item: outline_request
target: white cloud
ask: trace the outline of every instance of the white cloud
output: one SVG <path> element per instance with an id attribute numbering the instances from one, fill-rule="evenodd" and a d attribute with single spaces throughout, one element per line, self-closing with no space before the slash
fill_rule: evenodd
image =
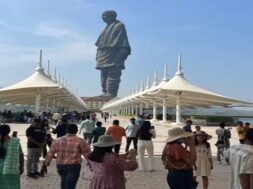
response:
<path id="1" fill-rule="evenodd" d="M 38 26 L 34 31 L 30 32 L 33 37 L 35 33 L 35 38 L 40 41 L 44 43 L 49 39 L 49 43 L 47 43 L 42 46 L 39 44 L 33 44 L 33 47 L 20 42 L 21 41 L 7 41 L 1 40 L 0 47 L 0 68 L 6 68 L 10 66 L 32 65 L 36 65 L 38 61 L 39 53 L 39 49 L 43 49 L 44 53 L 44 60 L 50 59 L 53 64 L 57 66 L 63 66 L 61 65 L 71 64 L 90 61 L 95 61 L 95 57 L 96 49 L 94 45 L 95 38 L 83 34 L 66 28 L 43 23 Z"/>
<path id="2" fill-rule="evenodd" d="M 54 46 L 46 47 L 45 48 L 48 53 L 48 57 L 54 62 L 61 64 L 68 64 L 76 62 L 82 62 L 95 60 L 95 55 L 96 49 L 94 45 L 95 40 L 96 39 L 91 36 L 85 35 L 76 31 L 74 31 L 65 27 L 59 26 L 59 24 L 42 23 L 36 28 L 34 33 L 42 37 L 51 38 L 51 40 L 54 40 L 55 44 Z"/>
<path id="3" fill-rule="evenodd" d="M 29 47 L 22 46 L 17 44 L 5 43 L 1 43 L 0 48 L 0 68 L 6 68 L 16 66 L 21 66 L 25 65 L 26 66 L 36 64 L 36 60 L 38 60 L 38 49 Z"/>
<path id="4" fill-rule="evenodd" d="M 0 71 L 2 76 L 1 79 L 0 86 L 6 86 L 14 83 L 27 77 L 34 69 L 36 67 L 39 60 L 39 50 L 43 48 L 43 64 L 46 68 L 46 63 L 49 58 L 52 68 L 56 67 L 58 71 L 63 69 L 62 67 L 81 63 L 85 64 L 86 63 L 95 62 L 95 58 L 96 48 L 94 45 L 95 38 L 69 29 L 65 27 L 60 27 L 47 24 L 41 24 L 33 31 L 25 31 L 28 36 L 31 36 L 31 41 L 36 41 L 36 43 L 30 41 L 27 43 L 23 40 L 14 40 L 5 36 L 1 36 L 0 41 Z M 11 72 L 12 74 L 14 69 L 17 74 L 10 76 L 9 75 Z M 41 40 L 43 45 L 39 44 Z M 53 72 L 51 68 L 51 74 Z M 40 33 L 38 32 L 40 28 Z M 91 65 L 93 67 L 95 66 Z"/>
<path id="5" fill-rule="evenodd" d="M 81 37 L 80 34 L 77 33 L 60 27 L 49 25 L 51 24 L 44 23 L 40 25 L 35 29 L 34 34 L 45 37 L 51 37 L 56 39 L 75 38 L 73 39 Z"/>

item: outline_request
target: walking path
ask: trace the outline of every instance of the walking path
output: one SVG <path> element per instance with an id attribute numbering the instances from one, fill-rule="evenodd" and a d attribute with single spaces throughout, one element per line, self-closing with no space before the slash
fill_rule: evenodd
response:
<path id="1" fill-rule="evenodd" d="M 160 156 L 162 152 L 165 142 L 164 142 L 167 136 L 168 127 L 160 126 L 159 127 L 159 123 L 155 125 L 157 133 L 157 137 L 154 141 L 155 157 L 155 172 L 141 172 L 137 170 L 133 172 L 126 172 L 127 188 L 132 189 L 167 189 L 169 188 L 166 182 L 166 171 L 163 167 Z M 25 173 L 21 176 L 21 183 L 22 189 L 59 189 L 60 179 L 57 173 L 54 160 L 48 170 L 48 174 L 44 178 L 32 179 L 27 177 Z M 214 159 L 214 169 L 210 178 L 210 189 L 220 188 L 224 189 L 228 188 L 230 167 L 224 164 L 217 164 L 215 158 Z M 86 166 L 85 159 L 82 165 L 80 180 L 79 178 L 77 189 L 87 189 L 89 185 L 90 179 L 92 174 Z M 26 142 L 25 131 L 28 126 L 27 124 L 11 124 L 12 130 L 18 131 L 18 135 L 21 140 L 21 144 L 23 148 L 25 155 L 27 151 L 26 146 Z M 214 157 L 216 155 L 216 150 L 215 143 L 217 139 L 215 133 L 216 127 L 202 127 L 202 131 L 203 130 L 214 137 L 210 141 Z M 231 144 L 237 144 L 237 135 L 234 128 L 231 130 L 232 134 Z M 123 118 L 119 118 L 121 126 L 126 126 L 129 121 Z M 112 119 L 109 119 L 104 125 L 107 127 L 111 125 Z M 125 143 L 125 139 L 121 148 L 121 152 L 124 153 Z M 201 182 L 198 188 L 202 188 Z"/>

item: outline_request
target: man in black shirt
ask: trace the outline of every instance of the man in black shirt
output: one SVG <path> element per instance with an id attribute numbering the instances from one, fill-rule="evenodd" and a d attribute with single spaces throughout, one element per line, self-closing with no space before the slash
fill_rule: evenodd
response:
<path id="1" fill-rule="evenodd" d="M 54 134 L 57 134 L 57 138 L 61 137 L 65 135 L 66 135 L 67 125 L 68 127 L 67 118 L 64 116 L 61 120 L 61 124 L 57 125 L 55 129 L 53 131 Z"/>
<path id="2" fill-rule="evenodd" d="M 183 128 L 184 131 L 187 132 L 192 132 L 191 126 L 193 122 L 191 121 L 193 120 L 188 120 L 187 119 L 186 124 Z"/>
<path id="3" fill-rule="evenodd" d="M 46 134 L 45 129 L 41 127 L 41 119 L 37 118 L 36 117 L 33 121 L 33 123 L 26 131 L 26 135 L 28 139 L 27 145 L 28 149 L 27 158 L 27 176 L 34 178 L 37 178 L 40 174 L 38 171 L 38 167 L 39 159 L 41 156 L 42 151 L 44 144 L 45 146 L 46 138 Z"/>
<path id="4" fill-rule="evenodd" d="M 106 128 L 104 127 L 102 127 L 102 123 L 98 121 L 96 124 L 97 127 L 96 128 L 92 130 L 92 133 L 93 143 L 95 143 L 99 140 L 98 139 L 100 136 L 105 134 Z"/>

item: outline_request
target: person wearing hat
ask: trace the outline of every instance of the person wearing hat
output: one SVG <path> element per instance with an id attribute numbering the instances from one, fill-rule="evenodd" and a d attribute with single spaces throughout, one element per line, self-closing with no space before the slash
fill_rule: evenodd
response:
<path id="1" fill-rule="evenodd" d="M 197 176 L 202 176 L 203 188 L 206 189 L 208 188 L 208 176 L 211 176 L 211 170 L 213 169 L 213 165 L 211 149 L 210 144 L 206 141 L 209 140 L 213 137 L 204 132 L 205 131 L 197 131 L 195 137 L 196 151 L 197 159 L 195 169 L 195 181 Z"/>
<path id="2" fill-rule="evenodd" d="M 134 171 L 138 166 L 136 160 L 136 150 L 133 149 L 128 152 L 125 157 L 116 154 L 112 152 L 113 147 L 116 143 L 113 137 L 108 135 L 103 135 L 99 137 L 97 142 L 93 144 L 94 148 L 93 152 L 89 155 L 88 160 L 90 166 L 93 172 L 93 176 L 90 185 L 89 189 L 117 189 L 115 188 L 125 189 L 125 182 L 124 171 Z"/>
<path id="3" fill-rule="evenodd" d="M 163 165 L 164 163 L 166 169 L 168 169 L 167 182 L 171 189 L 192 189 L 193 185 L 193 166 L 195 165 L 196 159 L 196 149 L 195 144 L 193 138 L 193 133 L 186 132 L 182 129 L 178 127 L 177 127 L 170 129 L 168 132 L 168 137 L 166 141 L 167 143 L 163 151 L 162 157 Z M 187 145 L 187 148 L 183 147 Z"/>

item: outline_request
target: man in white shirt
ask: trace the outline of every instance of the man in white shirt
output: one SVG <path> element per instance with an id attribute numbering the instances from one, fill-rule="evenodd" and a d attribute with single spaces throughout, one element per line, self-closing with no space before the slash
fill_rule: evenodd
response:
<path id="1" fill-rule="evenodd" d="M 94 128 L 95 130 L 95 122 L 91 120 L 90 121 L 90 116 L 87 116 L 85 120 L 81 122 L 81 124 L 79 134 L 83 133 L 84 140 L 90 145 L 91 144 L 92 136 L 92 132 Z"/>
<path id="2" fill-rule="evenodd" d="M 129 148 L 131 144 L 132 139 L 133 141 L 134 149 L 137 150 L 137 141 L 138 143 L 137 133 L 141 126 L 141 125 L 136 124 L 136 122 L 135 118 L 131 118 L 130 120 L 130 124 L 128 125 L 127 126 L 125 130 L 126 130 L 127 141 L 125 142 L 127 142 L 125 152 L 128 152 Z"/>
<path id="3" fill-rule="evenodd" d="M 230 189 L 253 189 L 253 129 L 248 129 L 245 136 L 245 144 L 239 144 L 231 147 L 227 152 L 229 152 L 225 155 L 228 156 L 230 160 L 231 168 Z"/>

